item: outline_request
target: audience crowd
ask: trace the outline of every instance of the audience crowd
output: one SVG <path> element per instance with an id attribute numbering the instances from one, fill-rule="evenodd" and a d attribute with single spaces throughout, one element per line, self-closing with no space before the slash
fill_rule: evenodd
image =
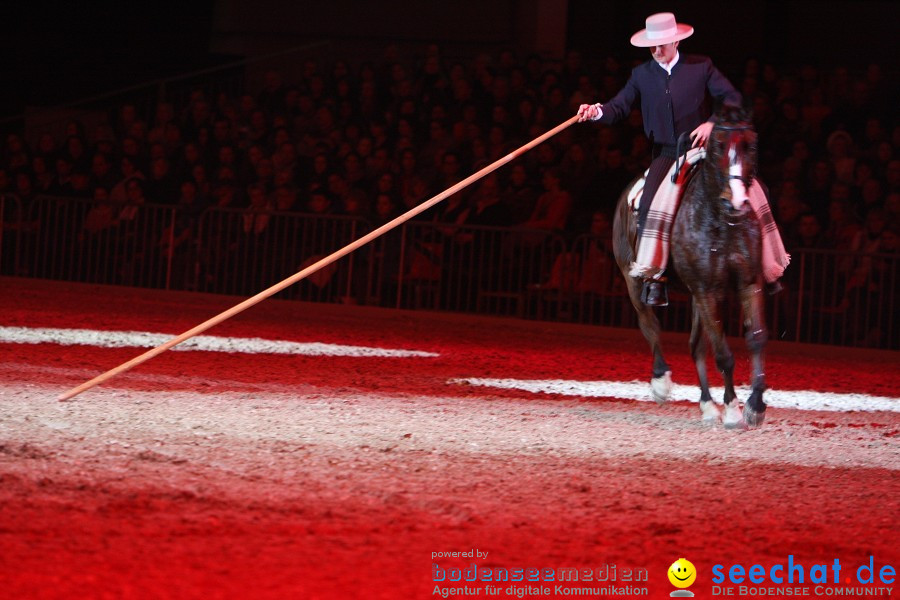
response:
<path id="1" fill-rule="evenodd" d="M 437 45 L 429 45 L 412 57 L 391 49 L 380 60 L 354 65 L 343 59 L 327 64 L 311 59 L 302 60 L 297 76 L 288 79 L 276 70 L 266 72 L 261 89 L 234 97 L 195 89 L 183 105 L 161 100 L 145 115 L 130 103 L 112 107 L 108 122 L 89 132 L 78 120 L 68 123 L 63 140 L 45 132 L 29 144 L 19 132 L 8 133 L 0 148 L 0 194 L 16 194 L 25 210 L 38 195 L 92 198 L 110 202 L 91 214 L 82 226 L 92 232 L 133 216 L 135 206 L 145 202 L 179 207 L 178 241 L 188 240 L 200 214 L 209 207 L 242 208 L 247 231 L 262 227 L 271 211 L 362 216 L 381 223 L 456 183 L 575 114 L 578 104 L 609 100 L 625 83 L 632 66 L 614 56 L 590 61 L 571 50 L 558 65 L 535 55 L 520 57 L 508 50 L 467 60 L 448 59 Z M 759 132 L 760 176 L 769 188 L 776 217 L 788 250 L 813 249 L 897 253 L 900 230 L 900 119 L 897 86 L 876 62 L 857 72 L 841 65 L 772 65 L 750 58 L 739 72 L 726 73 L 741 91 Z M 616 126 L 579 123 L 419 217 L 451 225 L 523 226 L 572 236 L 590 232 L 595 213 L 604 213 L 609 222 L 616 200 L 628 181 L 647 168 L 651 152 L 636 109 L 630 119 Z M 863 285 L 866 273 L 847 273 L 846 286 Z"/>

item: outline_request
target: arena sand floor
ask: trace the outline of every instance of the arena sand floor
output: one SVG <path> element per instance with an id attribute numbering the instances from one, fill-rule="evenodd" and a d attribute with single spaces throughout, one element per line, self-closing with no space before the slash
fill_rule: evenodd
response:
<path id="1" fill-rule="evenodd" d="M 699 396 L 684 334 L 664 337 L 679 399 L 661 407 L 647 401 L 650 356 L 638 331 L 457 315 L 269 300 L 214 328 L 187 350 L 169 351 L 64 403 L 56 396 L 238 303 L 242 298 L 0 278 L 0 598 L 429 598 L 456 595 L 510 597 L 670 597 L 669 567 L 682 556 L 696 568 L 695 596 L 757 595 L 780 588 L 806 588 L 810 597 L 862 591 L 886 597 L 900 586 L 885 581 L 899 565 L 900 377 L 897 353 L 771 342 L 767 370 L 771 404 L 764 427 L 741 433 L 702 425 L 695 400 Z M 748 378 L 749 362 L 741 340 L 733 340 L 740 383 Z M 565 568 L 578 568 L 579 582 L 558 581 Z M 523 581 L 496 581 L 506 573 Z"/>

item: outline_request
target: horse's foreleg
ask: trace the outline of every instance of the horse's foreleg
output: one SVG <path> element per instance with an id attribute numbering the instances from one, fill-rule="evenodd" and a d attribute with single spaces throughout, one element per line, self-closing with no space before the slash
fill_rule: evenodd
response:
<path id="1" fill-rule="evenodd" d="M 720 412 L 713 401 L 709 389 L 706 361 L 708 344 L 703 332 L 699 307 L 696 301 L 692 301 L 692 326 L 690 338 L 690 347 L 691 355 L 694 360 L 702 395 L 699 402 L 703 421 L 709 423 L 716 423 L 720 418 Z"/>
<path id="2" fill-rule="evenodd" d="M 763 399 L 763 394 L 766 388 L 764 366 L 764 351 L 768 336 L 766 327 L 764 323 L 762 289 L 758 282 L 741 288 L 741 299 L 746 331 L 745 337 L 748 349 L 751 355 L 752 367 L 752 383 L 751 394 L 744 407 L 743 417 L 747 425 L 753 427 L 761 425 L 765 417 L 766 405 Z"/>
<path id="3" fill-rule="evenodd" d="M 640 302 L 641 283 L 635 279 L 626 275 L 627 286 L 630 299 L 638 316 L 640 330 L 650 346 L 653 356 L 653 364 L 651 382 L 651 397 L 659 404 L 665 403 L 668 399 L 672 389 L 671 368 L 666 362 L 663 356 L 660 339 L 660 323 L 650 307 Z"/>
<path id="4" fill-rule="evenodd" d="M 743 419 L 737 404 L 733 381 L 734 357 L 727 344 L 718 312 L 719 299 L 711 294 L 696 294 L 695 299 L 695 305 L 703 328 L 706 332 L 713 350 L 716 365 L 723 377 L 725 413 L 724 424 L 726 428 L 734 428 L 743 426 Z"/>

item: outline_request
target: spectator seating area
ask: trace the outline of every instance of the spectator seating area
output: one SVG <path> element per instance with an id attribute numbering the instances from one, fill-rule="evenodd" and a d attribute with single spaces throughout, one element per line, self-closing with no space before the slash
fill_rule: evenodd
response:
<path id="1" fill-rule="evenodd" d="M 439 192 L 572 116 L 580 103 L 607 100 L 626 82 L 630 66 L 616 56 L 588 60 L 572 51 L 560 65 L 506 51 L 461 60 L 444 57 L 439 46 L 429 45 L 406 57 L 393 52 L 374 62 L 305 59 L 294 80 L 270 69 L 260 88 L 225 94 L 200 85 L 182 100 L 163 98 L 149 108 L 130 102 L 112 103 L 103 122 L 89 130 L 77 119 L 67 123 L 64 136 L 8 130 L 0 149 L 0 207 L 3 219 L 0 273 L 247 295 L 278 281 Z M 479 312 L 628 326 L 632 318 L 611 258 L 609 239 L 613 206 L 626 184 L 647 167 L 650 149 L 637 112 L 620 125 L 578 124 L 448 199 L 417 219 L 283 295 L 310 300 Z M 769 187 L 778 224 L 794 260 L 785 277 L 787 293 L 769 303 L 773 331 L 792 340 L 897 348 L 898 238 L 900 231 L 900 124 L 896 88 L 877 63 L 857 72 L 837 65 L 770 65 L 750 58 L 739 73 L 727 73 L 753 109 L 760 150 L 760 177 Z M 686 328 L 687 304 L 677 295 L 665 318 L 669 328 Z"/>

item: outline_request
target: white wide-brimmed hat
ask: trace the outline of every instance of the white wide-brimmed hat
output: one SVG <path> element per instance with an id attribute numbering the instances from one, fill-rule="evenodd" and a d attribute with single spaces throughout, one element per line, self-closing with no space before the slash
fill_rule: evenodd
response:
<path id="1" fill-rule="evenodd" d="M 631 44 L 638 47 L 649 47 L 666 44 L 684 39 L 693 34 L 694 28 L 685 24 L 677 23 L 674 14 L 669 12 L 653 14 L 646 19 L 646 28 L 639 31 L 631 37 Z"/>

